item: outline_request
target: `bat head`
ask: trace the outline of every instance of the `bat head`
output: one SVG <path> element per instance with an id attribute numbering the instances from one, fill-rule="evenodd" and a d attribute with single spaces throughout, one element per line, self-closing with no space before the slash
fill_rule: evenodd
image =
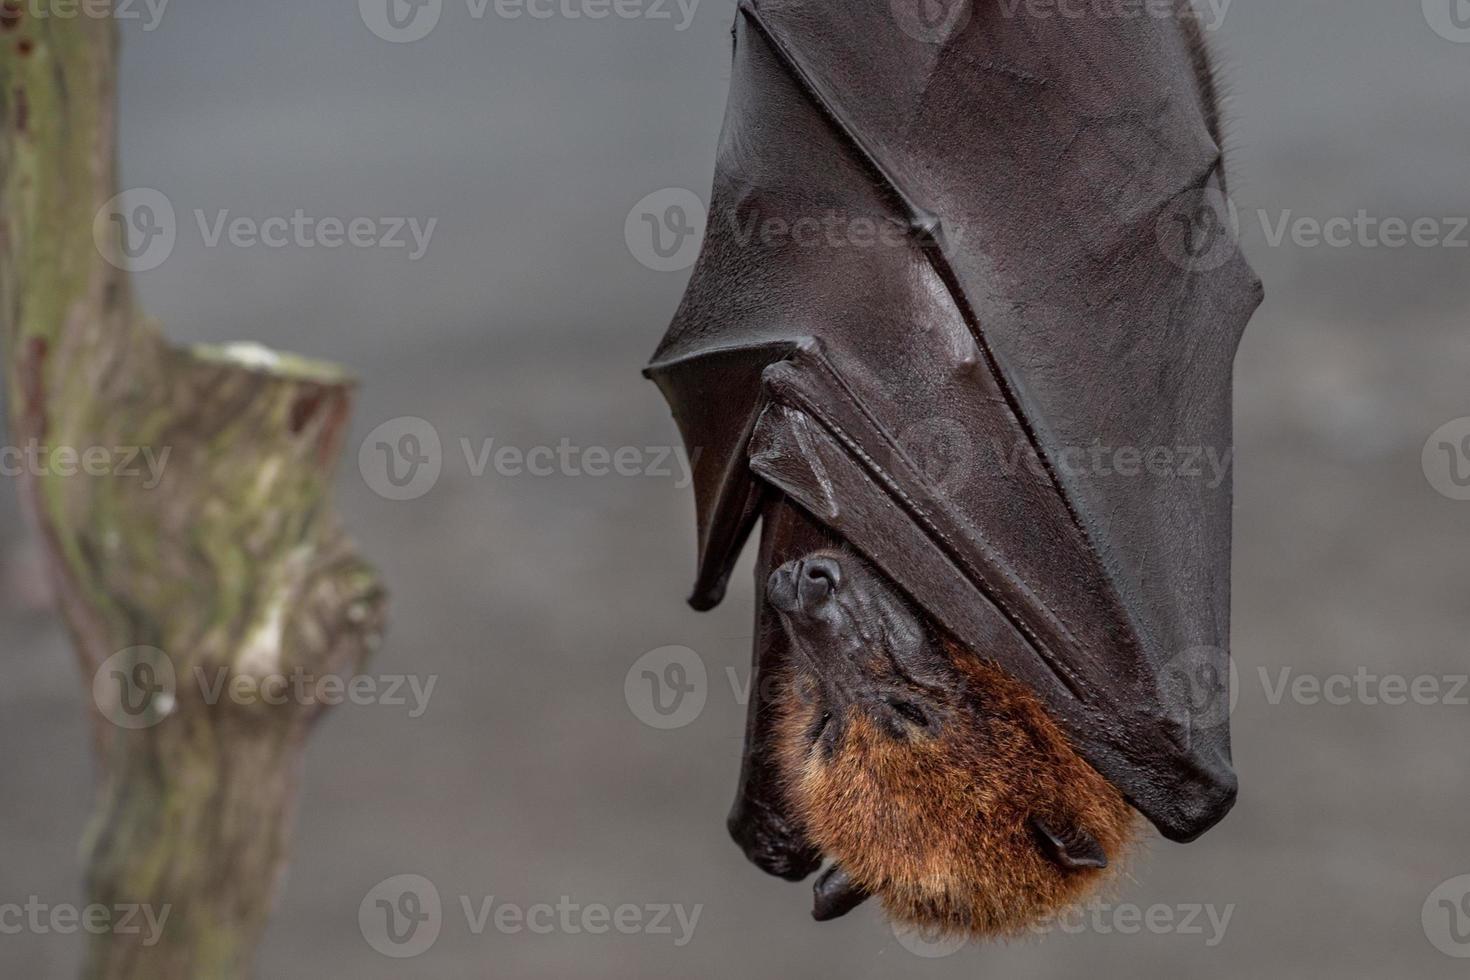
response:
<path id="1" fill-rule="evenodd" d="M 906 738 L 912 728 L 933 735 L 939 731 L 947 711 L 943 695 L 957 680 L 926 622 L 882 576 L 850 553 L 824 549 L 784 564 L 769 576 L 767 595 L 789 634 L 803 683 L 820 688 L 825 722 L 817 740 L 828 754 L 835 750 L 851 718 L 860 716 L 897 739 Z"/>
<path id="2" fill-rule="evenodd" d="M 869 895 L 878 895 L 891 917 L 925 929 L 985 936 L 1011 934 L 1078 902 L 1105 885 L 1138 834 L 1138 820 L 1116 789 L 1082 761 L 1025 686 L 937 633 L 882 575 L 850 552 L 824 549 L 779 567 L 768 580 L 767 596 L 791 637 L 793 675 L 779 700 L 776 753 L 790 806 L 808 837 L 834 864 L 817 882 L 815 913 L 820 920 L 840 915 Z"/>

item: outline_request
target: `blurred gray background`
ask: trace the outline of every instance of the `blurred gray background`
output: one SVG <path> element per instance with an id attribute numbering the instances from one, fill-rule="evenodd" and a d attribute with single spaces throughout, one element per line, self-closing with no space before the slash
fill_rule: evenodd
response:
<path id="1" fill-rule="evenodd" d="M 1243 243 L 1269 291 L 1238 357 L 1234 648 L 1241 684 L 1233 731 L 1242 796 L 1227 821 L 1191 847 L 1156 843 L 1111 906 L 1044 939 L 917 956 L 868 908 L 832 925 L 810 922 L 808 889 L 766 877 L 744 861 L 722 827 L 738 770 L 753 593 L 747 563 L 721 609 L 702 616 L 683 605 L 693 564 L 691 496 L 673 477 L 474 476 L 460 445 L 666 447 L 677 439 L 662 399 L 637 374 L 675 309 L 687 273 L 654 273 L 630 255 L 622 229 L 633 204 L 661 187 L 707 190 L 728 79 L 731 0 L 702 0 L 690 20 L 671 2 L 669 19 L 473 18 L 465 0 L 445 0 L 438 27 L 413 44 L 375 37 L 352 2 L 177 2 L 150 31 L 147 10 L 123 26 L 122 183 L 161 189 L 180 212 L 179 244 L 164 265 L 136 278 L 145 305 L 181 340 L 249 339 L 352 364 L 364 381 L 339 494 L 347 521 L 394 589 L 392 633 L 369 672 L 439 677 L 425 713 L 382 704 L 336 708 L 310 747 L 294 864 L 260 962 L 267 978 L 933 976 L 1464 977 L 1470 907 L 1452 924 L 1430 892 L 1470 869 L 1470 705 L 1331 704 L 1272 698 L 1260 675 L 1451 677 L 1470 671 L 1469 505 L 1435 492 L 1420 461 L 1431 432 L 1470 411 L 1470 248 L 1272 245 L 1257 216 L 1470 216 L 1470 46 L 1436 32 L 1416 0 L 1234 0 L 1214 36 L 1229 81 L 1232 193 L 1243 214 Z M 0 481 L 0 746 L 0 902 L 84 903 L 77 851 L 94 788 L 82 681 L 46 603 L 10 480 Z M 264 217 L 300 209 L 315 216 L 439 219 L 423 259 L 388 249 L 205 248 L 192 211 Z M 473 933 L 459 898 L 500 902 L 703 906 L 689 942 L 674 934 Z M 447 909 L 438 943 L 412 961 L 382 957 L 359 932 L 358 904 L 380 880 L 409 872 L 434 881 Z M 443 439 L 443 475 L 414 501 L 384 500 L 359 473 L 356 447 L 374 427 L 403 415 L 427 419 Z M 675 731 L 644 725 L 625 699 L 624 678 L 640 655 L 671 644 L 696 650 L 709 671 L 704 711 Z M 79 936 L 0 934 L 0 976 L 72 976 L 81 956 Z"/>

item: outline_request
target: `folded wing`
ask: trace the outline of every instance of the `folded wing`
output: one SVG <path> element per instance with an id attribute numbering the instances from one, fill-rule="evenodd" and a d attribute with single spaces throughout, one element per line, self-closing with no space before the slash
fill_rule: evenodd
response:
<path id="1" fill-rule="evenodd" d="M 1005 4 L 975 5 L 967 21 L 936 41 L 906 34 L 883 0 L 767 3 L 743 5 L 704 249 L 681 307 L 648 372 L 667 396 L 687 444 L 700 450 L 695 476 L 700 550 L 694 605 L 714 605 L 768 494 L 781 493 L 864 554 L 965 645 L 1004 666 L 1035 689 L 1084 755 L 1171 839 L 1190 840 L 1219 820 L 1235 797 L 1227 728 L 1230 533 L 1231 368 L 1240 333 L 1259 300 L 1259 285 L 1217 217 L 1227 215 L 1217 148 L 1187 32 L 1172 22 L 1008 18 Z"/>

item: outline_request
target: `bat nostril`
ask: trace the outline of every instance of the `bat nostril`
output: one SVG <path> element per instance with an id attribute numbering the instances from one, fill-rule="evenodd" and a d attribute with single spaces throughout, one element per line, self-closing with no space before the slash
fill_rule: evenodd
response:
<path id="1" fill-rule="evenodd" d="M 804 559 L 795 570 L 797 592 L 804 608 L 810 611 L 823 604 L 834 595 L 840 584 L 841 577 L 839 564 L 831 558 L 819 556 Z"/>
<path id="2" fill-rule="evenodd" d="M 835 590 L 840 584 L 840 569 L 836 561 L 825 558 L 814 558 L 805 562 L 801 572 L 802 576 L 810 581 L 824 586 L 830 590 Z"/>
<path id="3" fill-rule="evenodd" d="M 766 594 L 768 599 L 776 609 L 788 613 L 794 612 L 798 607 L 797 569 L 784 566 L 771 573 L 766 584 Z"/>

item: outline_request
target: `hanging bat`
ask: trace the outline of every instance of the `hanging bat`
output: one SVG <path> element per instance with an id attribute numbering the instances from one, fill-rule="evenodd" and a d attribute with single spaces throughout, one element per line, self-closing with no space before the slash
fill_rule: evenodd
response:
<path id="1" fill-rule="evenodd" d="M 699 555 L 692 605 L 714 607 L 755 524 L 762 524 L 757 573 L 756 665 L 740 788 L 728 825 L 737 842 L 762 869 L 794 881 L 837 859 L 817 886 L 818 913 L 834 914 L 876 888 L 895 916 L 987 934 L 1009 929 L 975 901 L 926 904 L 881 874 L 924 851 L 924 814 L 908 813 L 904 838 L 863 836 L 864 813 L 852 807 L 847 828 L 819 791 L 801 791 L 807 748 L 792 732 L 810 719 L 780 692 L 840 671 L 837 649 L 823 651 L 780 604 L 771 573 L 815 553 L 843 555 L 870 596 L 882 582 L 929 631 L 920 673 L 938 688 L 923 724 L 863 716 L 813 758 L 860 772 L 854 733 L 869 730 L 908 751 L 939 738 L 957 776 L 976 731 L 1031 747 L 1012 757 L 1050 765 L 1043 792 L 1012 767 L 969 756 L 991 793 L 1013 797 L 1005 833 L 934 825 L 929 833 L 980 844 L 987 878 L 966 861 L 951 868 L 968 896 L 1035 869 L 1038 851 L 1075 885 L 1132 838 L 1108 797 L 1112 792 L 1172 841 L 1191 841 L 1224 817 L 1236 795 L 1227 731 L 1233 355 L 1262 288 L 1236 245 L 1226 188 L 1215 82 L 1198 26 L 1181 1 L 1177 17 L 1043 17 L 1018 0 L 958 0 L 951 6 L 902 0 L 744 0 L 735 21 L 732 78 L 702 250 L 675 318 L 646 372 L 666 397 L 694 459 Z M 904 663 L 857 618 L 827 639 Z M 1079 893 L 1042 881 L 1026 915 Z M 1107 813 L 1094 827 L 1077 825 L 1068 802 Z M 881 671 L 850 688 L 891 682 Z"/>
<path id="2" fill-rule="evenodd" d="M 825 549 L 788 562 L 772 573 L 766 592 L 791 641 L 793 656 L 787 683 L 777 685 L 775 759 L 790 809 L 814 845 L 834 861 L 816 883 L 814 914 L 821 921 L 843 914 L 871 895 L 879 895 L 891 917 L 924 930 L 984 935 L 1012 934 L 1099 887 L 1137 837 L 1135 816 L 1118 791 L 1079 758 L 1029 690 L 997 668 L 938 636 L 888 582 L 846 549 Z"/>

